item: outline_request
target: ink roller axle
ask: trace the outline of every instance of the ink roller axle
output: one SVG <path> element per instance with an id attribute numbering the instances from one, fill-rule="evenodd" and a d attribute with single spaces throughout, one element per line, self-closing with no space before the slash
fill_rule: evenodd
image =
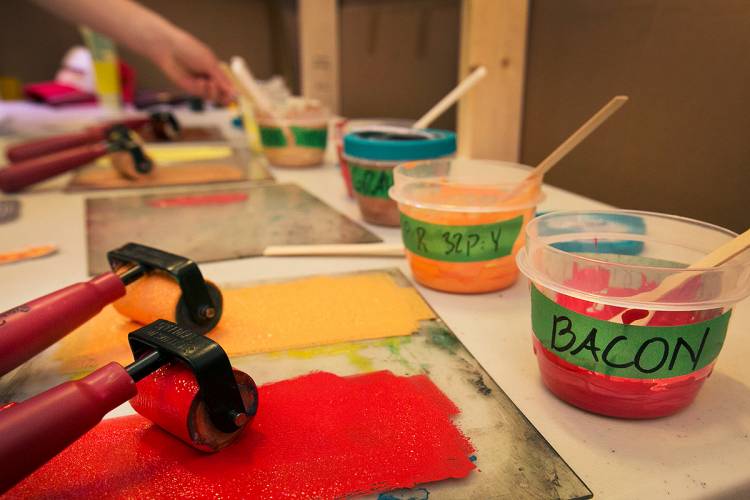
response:
<path id="1" fill-rule="evenodd" d="M 79 146 L 28 159 L 8 165 L 0 170 L 0 190 L 7 193 L 18 192 L 32 185 L 74 169 L 108 154 L 114 168 L 125 178 L 134 179 L 150 173 L 153 169 L 153 163 L 141 147 L 139 139 L 126 126 L 118 125 L 109 129 L 106 137 L 103 141 Z"/>
<path id="2" fill-rule="evenodd" d="M 216 342 L 165 320 L 160 320 L 128 334 L 128 338 L 135 361 L 126 367 L 113 362 L 78 380 L 64 383 L 23 402 L 0 409 L 0 461 L 3 465 L 0 475 L 0 495 L 56 455 L 101 421 L 105 414 L 128 400 L 137 412 L 200 451 L 213 452 L 226 447 L 239 437 L 241 431 L 257 412 L 258 396 L 256 385 L 250 376 L 232 368 L 225 352 Z"/>
<path id="3" fill-rule="evenodd" d="M 171 320 L 182 326 L 202 334 L 211 330 L 218 322 L 222 313 L 222 296 L 217 287 L 204 279 L 197 265 L 190 259 L 138 244 L 130 243 L 108 253 L 108 258 L 113 271 L 95 277 L 87 282 L 77 283 L 14 308 L 0 314 L 0 376 L 4 375 L 59 340 L 102 310 L 107 304 L 115 302 L 115 306 L 121 313 L 142 324 L 147 324 L 161 318 Z"/>
<path id="4" fill-rule="evenodd" d="M 168 112 L 157 112 L 144 117 L 138 117 L 121 120 L 90 127 L 81 132 L 65 134 L 28 141 L 10 146 L 6 151 L 6 156 L 10 162 L 15 163 L 90 144 L 105 141 L 108 137 L 110 130 L 115 127 L 123 127 L 135 131 L 142 131 L 148 127 L 155 137 L 165 140 L 175 140 L 180 134 L 180 126 L 175 116 Z"/>

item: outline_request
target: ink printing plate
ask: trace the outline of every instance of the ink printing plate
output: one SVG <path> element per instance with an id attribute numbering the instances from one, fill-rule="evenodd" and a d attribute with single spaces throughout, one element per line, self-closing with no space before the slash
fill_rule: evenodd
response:
<path id="1" fill-rule="evenodd" d="M 380 238 L 294 184 L 266 184 L 248 188 L 157 194 L 87 199 L 86 211 L 89 273 L 94 274 L 109 271 L 106 252 L 133 241 L 180 255 L 185 255 L 198 262 L 207 262 L 261 256 L 265 247 L 273 245 L 285 245 L 381 242 Z"/>
<path id="2" fill-rule="evenodd" d="M 370 484 L 365 493 L 378 500 L 415 499 L 424 500 L 464 498 L 563 499 L 592 498 L 591 491 L 526 418 L 441 319 L 429 307 L 398 269 L 356 272 L 341 276 L 375 276 L 392 280 L 395 290 L 408 289 L 425 309 L 427 319 L 415 321 L 416 329 L 413 334 L 337 343 L 233 357 L 232 366 L 251 375 L 259 386 L 324 372 L 343 377 L 390 372 L 398 377 L 426 376 L 459 410 L 452 417 L 453 425 L 469 440 L 473 449 L 469 458 L 475 466 L 466 476 L 416 484 L 407 490 L 394 490 L 381 483 Z M 40 386 L 48 387 L 68 378 L 52 372 L 52 362 L 38 359 L 52 354 L 44 353 L 0 383 L 0 400 L 11 398 L 21 400 Z M 64 481 L 58 493 L 97 490 L 119 498 L 131 487 L 124 478 L 114 482 L 106 474 L 90 485 L 77 475 L 77 487 L 69 490 Z M 315 464 L 303 463 L 286 464 L 273 471 L 273 480 L 284 482 L 292 490 L 306 478 L 299 471 L 324 467 L 331 457 L 318 457 Z M 193 457 L 186 462 L 165 461 L 163 474 L 168 474 L 171 466 L 205 480 L 213 460 L 221 461 L 220 453 L 212 456 Z M 155 475 L 159 466 L 140 477 L 136 471 L 132 475 L 140 491 L 158 496 L 166 485 Z M 391 469 L 396 474 L 403 475 L 410 458 L 386 453 L 392 443 L 378 441 L 374 455 L 391 457 Z M 281 300 L 275 305 L 262 300 L 265 315 L 288 315 L 295 310 L 293 305 Z M 40 494 L 52 487 L 47 480 L 53 473 L 42 470 L 41 475 L 31 477 L 26 486 Z M 340 440 L 357 442 L 373 432 L 355 425 L 341 431 L 345 434 Z M 71 456 L 55 467 L 87 467 L 86 460 L 108 459 L 104 457 Z M 341 289 L 321 287 L 320 299 L 323 303 L 334 302 Z M 339 313 L 333 308 L 327 314 L 333 324 L 347 316 L 351 322 L 351 310 Z M 410 439 L 414 429 L 409 428 L 391 435 L 393 440 Z M 271 281 L 297 288 L 301 279 Z M 151 447 L 154 436 L 145 433 L 142 446 Z M 260 284 L 241 283 L 222 287 L 226 290 Z M 211 478 L 218 483 L 233 480 L 230 475 Z M 261 440 L 267 431 L 251 427 L 246 433 L 260 432 Z M 298 314 L 300 329 L 308 323 L 303 314 Z M 255 471 L 242 469 L 241 475 L 252 477 Z M 126 463 L 137 462 L 142 458 L 124 457 Z M 204 484 L 207 492 L 221 484 Z M 337 406 L 345 404 L 334 399 L 328 403 Z M 259 412 L 264 408 L 261 397 Z M 346 408 L 356 414 L 357 408 Z"/>

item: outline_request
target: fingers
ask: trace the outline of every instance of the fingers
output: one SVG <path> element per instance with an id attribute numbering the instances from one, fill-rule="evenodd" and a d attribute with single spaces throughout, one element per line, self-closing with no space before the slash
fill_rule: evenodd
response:
<path id="1" fill-rule="evenodd" d="M 187 33 L 180 32 L 178 39 L 165 50 L 157 62 L 164 72 L 178 85 L 184 90 L 213 102 L 227 104 L 236 96 L 231 80 L 222 72 L 217 59 L 211 50 L 201 42 Z"/>

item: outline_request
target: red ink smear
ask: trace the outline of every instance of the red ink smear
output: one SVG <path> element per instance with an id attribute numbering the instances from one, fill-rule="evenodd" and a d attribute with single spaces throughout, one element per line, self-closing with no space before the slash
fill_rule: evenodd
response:
<path id="1" fill-rule="evenodd" d="M 195 195 L 154 199 L 147 202 L 148 205 L 155 208 L 165 208 L 191 206 L 219 205 L 242 202 L 247 200 L 248 195 L 244 193 L 225 193 L 221 194 Z"/>
<path id="2" fill-rule="evenodd" d="M 569 363 L 550 351 L 532 335 L 535 352 L 543 381 L 554 394 L 571 404 L 593 412 L 616 417 L 640 419 L 660 417 L 672 414 L 690 405 L 713 369 L 713 363 L 690 374 L 663 379 L 635 379 L 605 375 Z M 626 296 L 654 289 L 657 285 L 643 277 L 639 288 L 618 288 L 609 286 L 610 273 L 603 269 L 581 269 L 574 266 L 572 278 L 566 283 L 597 294 L 606 288 L 609 296 Z M 723 314 L 721 309 L 694 311 L 656 311 L 647 326 L 665 326 L 684 325 L 705 321 Z M 557 303 L 584 315 L 604 320 L 612 318 L 622 312 L 625 308 L 599 304 L 558 293 Z M 682 286 L 669 292 L 665 297 L 674 300 L 688 300 L 696 295 L 701 286 L 700 277 L 688 279 Z M 647 311 L 634 310 L 627 313 L 626 323 L 633 321 Z"/>
<path id="3" fill-rule="evenodd" d="M 122 497 L 139 498 L 211 497 L 222 498 L 273 498 L 294 496 L 302 498 L 330 498 L 386 491 L 449 478 L 463 478 L 476 467 L 469 457 L 474 452 L 471 444 L 451 422 L 459 411 L 426 376 L 400 377 L 382 371 L 348 378 L 318 371 L 305 376 L 259 387 L 259 413 L 237 443 L 217 454 L 205 454 L 190 448 L 139 416 L 106 420 L 8 493 L 8 498 L 51 497 L 84 498 Z"/>

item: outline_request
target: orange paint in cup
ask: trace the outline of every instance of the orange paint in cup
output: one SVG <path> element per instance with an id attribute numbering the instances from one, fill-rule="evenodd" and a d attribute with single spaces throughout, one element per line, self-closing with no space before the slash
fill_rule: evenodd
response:
<path id="1" fill-rule="evenodd" d="M 406 253 L 414 278 L 423 285 L 439 290 L 457 293 L 480 293 L 500 290 L 513 284 L 519 276 L 514 256 L 524 243 L 524 226 L 533 218 L 536 206 L 543 198 L 540 182 L 532 183 L 509 198 L 509 194 L 528 174 L 529 168 L 518 164 L 494 161 L 455 159 L 409 162 L 394 169 L 394 186 L 390 192 L 391 198 L 397 201 Z"/>

